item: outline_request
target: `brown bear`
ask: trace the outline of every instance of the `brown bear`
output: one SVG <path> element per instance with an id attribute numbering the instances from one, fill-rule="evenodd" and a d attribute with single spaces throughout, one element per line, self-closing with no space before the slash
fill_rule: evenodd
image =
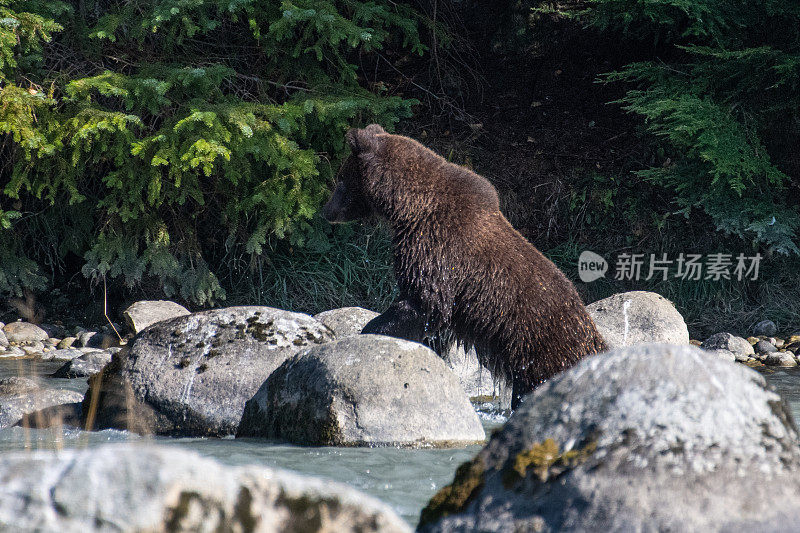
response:
<path id="1" fill-rule="evenodd" d="M 451 163 L 411 138 L 387 133 L 375 123 L 363 129 L 351 129 L 345 136 L 353 152 L 342 168 L 341 177 L 329 202 L 323 207 L 323 215 L 329 222 L 344 222 L 376 215 L 388 221 L 393 234 L 394 268 L 400 296 L 388 310 L 368 323 L 362 331 L 423 342 L 445 338 L 475 347 L 481 364 L 512 383 L 512 408 L 517 406 L 522 396 L 557 373 L 575 364 L 582 356 L 604 351 L 607 347 L 571 282 L 558 268 L 513 228 L 500 211 L 497 192 L 488 180 L 467 169 Z"/>

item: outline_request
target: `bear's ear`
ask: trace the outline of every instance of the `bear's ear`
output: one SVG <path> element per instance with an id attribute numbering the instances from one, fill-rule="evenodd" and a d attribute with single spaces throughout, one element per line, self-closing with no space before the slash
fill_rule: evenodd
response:
<path id="1" fill-rule="evenodd" d="M 386 133 L 384 129 L 378 124 L 371 124 L 364 128 L 365 132 L 370 134 L 371 135 L 375 135 L 384 134 Z"/>
<path id="2" fill-rule="evenodd" d="M 379 124 L 372 124 L 363 129 L 351 128 L 346 134 L 346 139 L 354 154 L 358 154 L 377 151 L 378 145 L 378 135 L 387 133 Z"/>

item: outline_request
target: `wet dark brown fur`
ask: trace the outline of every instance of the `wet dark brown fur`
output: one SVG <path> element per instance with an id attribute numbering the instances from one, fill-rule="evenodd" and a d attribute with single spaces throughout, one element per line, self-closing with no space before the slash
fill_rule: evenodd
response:
<path id="1" fill-rule="evenodd" d="M 362 333 L 379 333 L 423 342 L 438 337 L 451 338 L 476 347 L 480 361 L 494 373 L 513 383 L 513 406 L 517 405 L 521 396 L 560 371 L 575 364 L 582 356 L 606 350 L 605 344 L 570 280 L 511 226 L 500 211 L 497 192 L 486 179 L 469 170 L 449 162 L 410 138 L 386 133 L 379 125 L 348 131 L 347 139 L 354 153 L 342 169 L 342 178 L 322 212 L 329 221 L 342 222 L 377 215 L 387 220 L 393 233 L 395 273 L 401 296 L 387 311 L 366 325 Z"/>

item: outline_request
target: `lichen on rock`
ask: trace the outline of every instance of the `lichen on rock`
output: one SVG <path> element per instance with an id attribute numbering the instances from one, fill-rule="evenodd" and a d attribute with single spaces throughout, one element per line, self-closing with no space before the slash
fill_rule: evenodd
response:
<path id="1" fill-rule="evenodd" d="M 472 498 L 480 489 L 484 482 L 485 463 L 479 455 L 469 461 L 464 463 L 457 469 L 452 483 L 444 487 L 433 496 L 425 508 L 421 512 L 419 526 L 433 523 L 449 515 L 463 511 L 470 502 Z"/>
<path id="2" fill-rule="evenodd" d="M 544 482 L 561 474 L 567 470 L 584 462 L 597 449 L 597 441 L 595 436 L 590 436 L 583 445 L 578 448 L 561 451 L 559 446 L 554 439 L 548 438 L 541 442 L 534 443 L 531 447 L 516 454 L 503 468 L 503 483 L 506 488 L 511 488 L 526 478 L 529 472 L 533 472 L 538 481 Z"/>

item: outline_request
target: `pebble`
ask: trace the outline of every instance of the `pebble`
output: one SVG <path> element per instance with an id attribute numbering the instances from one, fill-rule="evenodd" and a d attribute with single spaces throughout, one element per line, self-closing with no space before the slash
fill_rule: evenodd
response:
<path id="1" fill-rule="evenodd" d="M 726 332 L 720 332 L 706 339 L 701 346 L 702 349 L 710 350 L 715 349 L 725 349 L 732 352 L 748 356 L 754 353 L 752 345 L 744 338 L 738 337 Z"/>
<path id="2" fill-rule="evenodd" d="M 764 335 L 765 336 L 774 336 L 777 332 L 777 328 L 774 322 L 770 320 L 763 320 L 755 325 L 753 329 L 753 334 L 756 336 Z"/>
<path id="3" fill-rule="evenodd" d="M 71 348 L 73 345 L 77 340 L 77 338 L 72 336 L 68 336 L 70 337 L 66 337 L 59 342 L 58 342 L 56 347 L 59 349 L 64 349 Z"/>
<path id="4" fill-rule="evenodd" d="M 766 355 L 764 359 L 764 363 L 771 366 L 794 367 L 798 365 L 796 358 L 791 352 L 774 352 Z"/>
<path id="5" fill-rule="evenodd" d="M 765 354 L 775 352 L 778 350 L 776 346 L 769 342 L 765 340 L 759 340 L 754 347 L 756 353 Z"/>
<path id="6" fill-rule="evenodd" d="M 93 337 L 94 337 L 100 334 L 98 332 L 90 331 L 83 331 L 77 335 L 77 341 L 80 347 L 85 347 L 89 345 L 92 341 Z"/>
<path id="7" fill-rule="evenodd" d="M 800 366 L 800 332 L 794 333 L 785 340 L 767 334 L 772 330 L 765 326 L 754 328 L 754 333 L 758 334 L 745 339 L 726 333 L 719 333 L 709 337 L 701 347 L 710 353 L 728 360 L 732 358 L 737 362 L 749 365 L 765 365 L 787 367 Z M 752 348 L 754 353 L 747 351 L 748 343 Z M 695 341 L 689 342 L 696 345 Z"/>
<path id="8" fill-rule="evenodd" d="M 77 342 L 80 347 L 100 348 L 104 349 L 118 344 L 118 339 L 107 334 L 93 331 L 86 331 L 79 334 L 77 338 Z"/>

